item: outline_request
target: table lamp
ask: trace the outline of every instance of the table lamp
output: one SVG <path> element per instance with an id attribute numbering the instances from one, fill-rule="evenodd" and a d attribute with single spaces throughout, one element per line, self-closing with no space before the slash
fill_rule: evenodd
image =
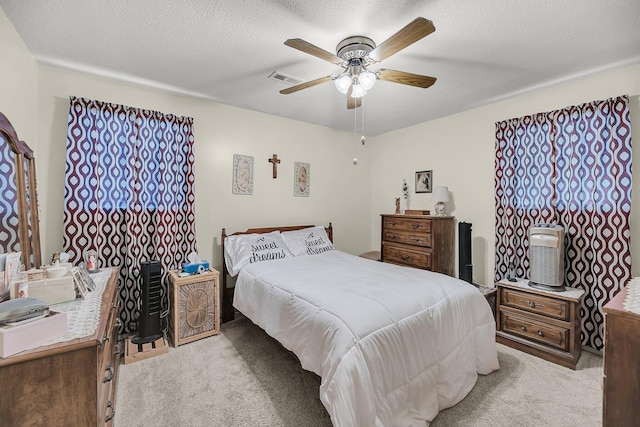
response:
<path id="1" fill-rule="evenodd" d="M 438 186 L 433 188 L 431 200 L 436 203 L 435 206 L 435 212 L 437 216 L 446 216 L 445 210 L 446 204 L 450 201 L 449 196 L 448 187 L 442 186 Z"/>

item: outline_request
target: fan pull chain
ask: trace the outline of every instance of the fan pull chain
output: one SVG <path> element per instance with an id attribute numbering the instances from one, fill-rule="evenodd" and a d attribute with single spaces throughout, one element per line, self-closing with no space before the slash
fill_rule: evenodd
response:
<path id="1" fill-rule="evenodd" d="M 354 138 L 357 138 L 357 108 L 354 108 Z M 358 164 L 357 151 L 356 149 L 352 162 L 355 167 Z"/>
<path id="2" fill-rule="evenodd" d="M 362 109 L 362 132 L 361 141 L 362 145 L 364 145 L 366 141 L 365 132 L 365 98 L 363 95 L 361 103 Z"/>

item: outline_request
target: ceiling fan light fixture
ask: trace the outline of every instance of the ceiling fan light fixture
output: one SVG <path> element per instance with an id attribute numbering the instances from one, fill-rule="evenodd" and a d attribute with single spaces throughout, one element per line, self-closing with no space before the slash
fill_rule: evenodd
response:
<path id="1" fill-rule="evenodd" d="M 375 84 L 376 80 L 376 75 L 373 73 L 365 69 L 365 70 L 361 71 L 359 75 L 358 74 L 358 79 L 362 88 L 366 91 L 370 90 Z"/>
<path id="2" fill-rule="evenodd" d="M 368 93 L 364 89 L 361 84 L 353 84 L 352 88 L 351 97 L 356 99 L 362 97 Z"/>
<path id="3" fill-rule="evenodd" d="M 343 94 L 347 94 L 348 91 L 351 84 L 351 78 L 349 75 L 345 74 L 336 79 L 335 81 L 335 85 L 338 91 L 342 93 Z"/>

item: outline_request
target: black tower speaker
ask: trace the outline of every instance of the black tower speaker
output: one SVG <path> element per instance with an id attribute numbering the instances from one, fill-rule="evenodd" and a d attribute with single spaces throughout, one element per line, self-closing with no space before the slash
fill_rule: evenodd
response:
<path id="1" fill-rule="evenodd" d="M 472 256 L 472 246 L 471 248 L 472 241 L 471 237 L 472 225 L 471 223 L 461 222 L 459 224 L 459 278 L 469 283 L 473 284 L 473 268 L 471 256 Z"/>
<path id="2" fill-rule="evenodd" d="M 141 262 L 141 276 L 142 280 L 141 287 L 141 300 L 137 334 L 131 341 L 135 344 L 142 344 L 152 342 L 163 336 L 161 326 L 161 302 L 162 270 L 161 263 L 156 260 L 145 262 Z"/>

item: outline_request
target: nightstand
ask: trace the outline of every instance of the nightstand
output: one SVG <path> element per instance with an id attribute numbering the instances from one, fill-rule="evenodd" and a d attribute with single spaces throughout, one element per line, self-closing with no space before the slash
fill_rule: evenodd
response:
<path id="1" fill-rule="evenodd" d="M 515 282 L 511 282 L 506 279 L 496 283 L 498 290 L 496 301 L 496 341 L 500 343 L 575 370 L 581 351 L 580 306 L 584 293 L 583 289 L 566 287 L 566 291 L 558 292 L 541 290 L 529 287 L 527 279 L 519 279 Z"/>
<path id="2" fill-rule="evenodd" d="M 372 251 L 364 253 L 363 253 L 359 255 L 361 257 L 376 261 L 380 261 L 381 255 L 380 251 Z"/>
<path id="3" fill-rule="evenodd" d="M 171 311 L 169 326 L 169 336 L 174 347 L 203 338 L 218 334 L 220 326 L 219 301 L 219 272 L 215 270 L 210 270 L 199 274 L 195 274 L 180 278 L 176 271 L 171 271 L 169 275 Z"/>
<path id="4" fill-rule="evenodd" d="M 482 285 L 478 286 L 478 290 L 483 294 L 490 306 L 494 316 L 495 318 L 496 312 L 496 302 L 497 288 L 495 287 L 491 287 L 481 286 Z"/>

